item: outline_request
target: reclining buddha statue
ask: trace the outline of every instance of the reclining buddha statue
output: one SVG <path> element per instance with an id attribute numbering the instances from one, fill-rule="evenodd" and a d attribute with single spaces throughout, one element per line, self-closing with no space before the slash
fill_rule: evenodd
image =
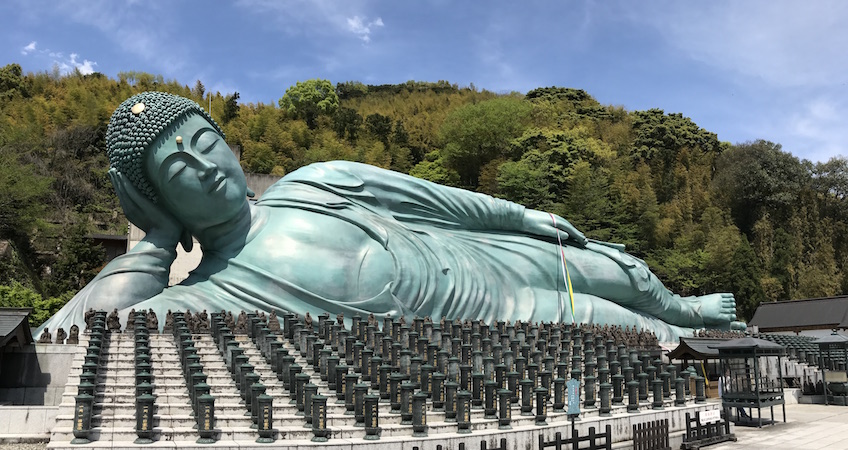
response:
<path id="1" fill-rule="evenodd" d="M 107 131 L 109 174 L 127 218 L 146 233 L 144 239 L 124 255 L 112 260 L 96 277 L 42 327 L 56 329 L 81 323 L 87 309 L 152 310 L 163 316 L 167 310 L 254 310 L 317 314 L 423 316 L 486 320 L 559 321 L 634 326 L 653 331 L 660 340 L 674 340 L 699 328 L 745 328 L 736 318 L 734 297 L 727 293 L 685 298 L 668 291 L 643 261 L 624 252 L 623 246 L 591 240 L 561 217 L 482 194 L 445 186 L 365 164 L 338 161 L 310 164 L 286 175 L 254 202 L 238 161 L 229 148 L 218 125 L 195 101 L 162 92 L 144 92 L 127 99 L 113 114 Z M 180 284 L 168 287 L 169 271 L 179 243 L 189 249 L 195 237 L 204 254 L 198 267 Z"/>

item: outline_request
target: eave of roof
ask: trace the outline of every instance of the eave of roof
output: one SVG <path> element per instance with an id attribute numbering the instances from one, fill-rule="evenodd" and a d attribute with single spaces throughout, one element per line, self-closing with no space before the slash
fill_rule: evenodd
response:
<path id="1" fill-rule="evenodd" d="M 22 344 L 27 344 L 32 342 L 32 336 L 27 319 L 33 308 L 0 308 L 0 347 L 4 346 L 12 339 L 18 335 L 16 331 L 21 330 L 24 334 L 24 340 L 29 341 Z"/>
<path id="2" fill-rule="evenodd" d="M 709 338 L 681 337 L 679 346 L 667 354 L 670 359 L 688 359 L 687 356 L 697 360 L 712 359 L 717 359 L 719 355 L 719 350 L 709 347 L 726 341 L 729 339 L 717 338 Z"/>
<path id="3" fill-rule="evenodd" d="M 848 296 L 838 296 L 840 297 L 818 298 L 763 303 L 758 307 L 749 325 L 758 327 L 761 331 L 776 330 L 780 329 L 787 330 L 815 329 L 843 328 L 848 327 Z"/>

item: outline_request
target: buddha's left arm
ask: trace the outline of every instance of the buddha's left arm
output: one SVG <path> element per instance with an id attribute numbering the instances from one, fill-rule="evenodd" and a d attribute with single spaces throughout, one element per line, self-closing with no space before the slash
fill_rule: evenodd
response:
<path id="1" fill-rule="evenodd" d="M 390 214 L 401 222 L 427 224 L 441 227 L 477 230 L 506 230 L 521 231 L 523 224 L 525 207 L 512 202 L 469 191 L 441 185 L 400 173 L 364 164 L 345 161 L 333 161 L 309 165 L 289 174 L 282 180 L 301 182 L 330 190 L 335 193 L 373 206 L 378 212 Z"/>
<path id="2" fill-rule="evenodd" d="M 472 230 L 511 231 L 556 239 L 556 229 L 566 238 L 570 237 L 573 241 L 581 246 L 585 244 L 583 235 L 564 219 L 541 211 L 528 209 L 521 205 L 484 194 L 441 185 L 400 173 L 364 164 L 345 161 L 335 161 L 307 166 L 286 176 L 283 180 L 308 183 L 369 204 L 403 222 L 432 225 L 440 227 Z"/>

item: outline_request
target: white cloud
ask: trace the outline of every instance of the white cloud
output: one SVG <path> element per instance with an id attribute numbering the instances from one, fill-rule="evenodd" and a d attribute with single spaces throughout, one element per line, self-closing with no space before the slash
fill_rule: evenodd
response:
<path id="1" fill-rule="evenodd" d="M 628 15 L 630 19 L 638 23 L 645 23 L 656 29 L 665 39 L 666 43 L 692 58 L 724 71 L 754 78 L 771 86 L 781 87 L 837 84 L 848 81 L 848 60 L 844 56 L 844 50 L 848 45 L 848 28 L 844 27 L 843 18 L 848 16 L 848 3 L 836 0 L 815 2 L 801 1 L 769 1 L 721 1 L 701 3 L 662 3 L 661 7 L 646 9 L 643 4 L 633 6 Z"/>
<path id="2" fill-rule="evenodd" d="M 240 0 L 237 5 L 250 13 L 272 18 L 277 29 L 293 35 L 303 34 L 308 35 L 328 35 L 337 36 L 351 33 L 364 42 L 370 42 L 372 33 L 375 28 L 384 27 L 384 22 L 379 16 L 369 21 L 368 7 L 369 0 L 350 0 L 343 2 L 339 2 L 332 0 L 294 0 L 287 2 L 280 2 L 276 0 Z"/>
<path id="3" fill-rule="evenodd" d="M 657 36 L 660 40 L 655 45 L 669 52 L 669 57 L 692 63 L 709 71 L 712 77 L 734 85 L 749 98 L 742 121 L 727 128 L 741 130 L 752 139 L 763 138 L 783 145 L 783 149 L 797 156 L 815 161 L 823 161 L 833 156 L 848 153 L 848 132 L 843 123 L 848 111 L 848 58 L 843 57 L 848 44 L 848 28 L 844 27 L 844 17 L 848 17 L 848 2 L 829 0 L 813 2 L 798 0 L 753 0 L 742 2 L 727 0 L 715 0 L 710 2 L 672 2 L 637 4 L 622 1 L 616 11 L 637 27 L 646 26 L 650 37 Z"/>
<path id="4" fill-rule="evenodd" d="M 370 36 L 372 27 L 383 27 L 384 23 L 380 17 L 378 17 L 374 20 L 366 23 L 362 17 L 356 15 L 346 19 L 348 30 L 356 35 L 365 42 L 370 42 Z"/>
<path id="5" fill-rule="evenodd" d="M 100 36 L 119 47 L 123 53 L 134 56 L 144 63 L 152 64 L 163 71 L 165 76 L 174 76 L 185 67 L 184 59 L 174 56 L 181 53 L 182 41 L 174 38 L 172 30 L 182 30 L 175 24 L 179 19 L 162 11 L 167 7 L 158 2 L 147 2 L 139 1 L 117 2 L 106 0 L 67 0 L 62 2 L 45 4 L 35 3 L 31 7 L 30 14 L 37 15 L 52 14 L 61 16 L 68 22 L 80 24 L 100 32 Z M 77 67 L 82 72 L 93 70 L 96 62 L 84 60 L 75 63 L 63 57 L 62 53 L 56 52 L 51 56 L 61 69 L 64 65 L 71 69 Z M 163 52 L 164 47 L 172 50 Z"/>
<path id="6" fill-rule="evenodd" d="M 821 97 L 813 99 L 807 102 L 787 119 L 786 128 L 790 135 L 798 141 L 792 144 L 802 150 L 805 158 L 821 161 L 828 159 L 833 156 L 846 153 L 846 142 L 848 142 L 848 131 L 844 128 L 842 119 L 848 114 L 848 107 L 844 103 L 834 99 Z M 796 153 L 795 148 L 788 148 L 791 152 Z"/>
<path id="7" fill-rule="evenodd" d="M 37 42 L 36 41 L 32 41 L 26 46 L 21 49 L 21 54 L 23 55 L 27 55 L 30 53 L 35 51 Z"/>
<path id="8" fill-rule="evenodd" d="M 90 74 L 94 72 L 93 66 L 97 65 L 97 63 L 86 59 L 81 63 L 77 61 L 78 56 L 75 52 L 70 55 L 70 63 L 84 75 Z"/>
<path id="9" fill-rule="evenodd" d="M 71 53 L 67 59 L 61 59 L 62 53 L 51 52 L 50 55 L 58 55 L 60 59 L 54 59 L 54 65 L 57 66 L 62 73 L 69 73 L 76 69 L 83 75 L 88 75 L 94 72 L 94 68 L 97 64 L 96 62 L 85 59 L 81 61 L 78 60 L 79 56 L 77 53 Z"/>

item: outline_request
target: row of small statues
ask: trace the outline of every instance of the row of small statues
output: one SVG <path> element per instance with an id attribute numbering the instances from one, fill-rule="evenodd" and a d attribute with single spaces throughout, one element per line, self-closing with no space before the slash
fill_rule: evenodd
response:
<path id="1" fill-rule="evenodd" d="M 628 326 L 623 328 L 619 325 L 610 325 L 606 324 L 602 325 L 594 324 L 580 324 L 580 328 L 583 333 L 590 332 L 595 336 L 602 336 L 607 340 L 612 340 L 619 344 L 625 344 L 629 348 L 639 348 L 647 350 L 660 349 L 658 339 L 654 332 L 643 329 L 637 329 L 636 324 L 632 328 Z"/>
<path id="2" fill-rule="evenodd" d="M 707 330 L 702 329 L 693 331 L 694 337 L 709 338 L 735 339 L 739 338 L 743 338 L 747 336 L 745 332 L 741 331 L 733 330 L 734 331 L 727 330 L 705 329 Z"/>
<path id="3" fill-rule="evenodd" d="M 579 324 L 583 332 L 591 331 L 595 336 L 602 336 L 619 344 L 623 343 L 633 348 L 656 349 L 659 345 L 656 335 L 651 331 L 628 326 L 623 328 L 617 325 Z M 189 310 L 177 313 L 183 315 L 191 333 L 209 332 L 209 316 L 206 310 L 193 313 Z M 234 317 L 232 312 L 221 310 L 227 325 L 236 334 L 247 334 L 248 318 L 244 310 Z M 745 337 L 742 331 L 698 330 L 694 332 L 695 337 L 730 338 Z M 78 344 L 79 328 L 74 324 L 68 337 L 62 328 L 57 330 L 55 343 L 61 343 Z M 107 329 L 111 332 L 121 333 L 121 325 L 116 308 L 107 317 Z M 152 332 L 157 333 L 159 328 L 158 316 L 150 308 L 146 314 L 146 327 Z M 276 311 L 271 311 L 267 318 L 267 326 L 272 331 L 278 332 L 281 328 Z M 172 332 L 174 324 L 174 312 L 168 310 L 162 332 Z M 452 321 L 443 316 L 439 322 L 442 328 L 451 323 L 458 323 L 470 326 L 473 321 L 456 319 Z M 85 313 L 86 331 L 94 325 L 95 312 L 92 308 Z M 134 319 L 136 312 L 134 308 L 128 315 L 125 331 L 132 331 L 135 323 Z M 40 343 L 53 343 L 51 333 L 45 328 L 38 341 Z M 313 317 L 307 312 L 304 318 L 304 323 L 308 329 L 313 327 Z M 369 314 L 366 322 L 371 325 L 380 326 L 374 314 Z M 266 313 L 255 311 L 261 322 L 266 323 Z M 337 314 L 336 319 L 338 324 L 344 325 L 344 314 Z M 433 323 L 429 316 L 424 318 L 424 323 Z M 399 317 L 400 324 L 406 323 L 405 317 Z M 522 321 L 516 321 L 515 325 L 521 325 Z"/>
<path id="4" fill-rule="evenodd" d="M 67 334 L 64 329 L 60 327 L 56 332 L 56 337 L 54 342 L 51 332 L 46 328 L 44 329 L 37 342 L 41 344 L 49 344 L 53 343 L 58 344 L 64 344 L 75 345 L 79 343 L 79 327 L 76 325 L 72 325 L 70 329 L 70 335 Z"/>

